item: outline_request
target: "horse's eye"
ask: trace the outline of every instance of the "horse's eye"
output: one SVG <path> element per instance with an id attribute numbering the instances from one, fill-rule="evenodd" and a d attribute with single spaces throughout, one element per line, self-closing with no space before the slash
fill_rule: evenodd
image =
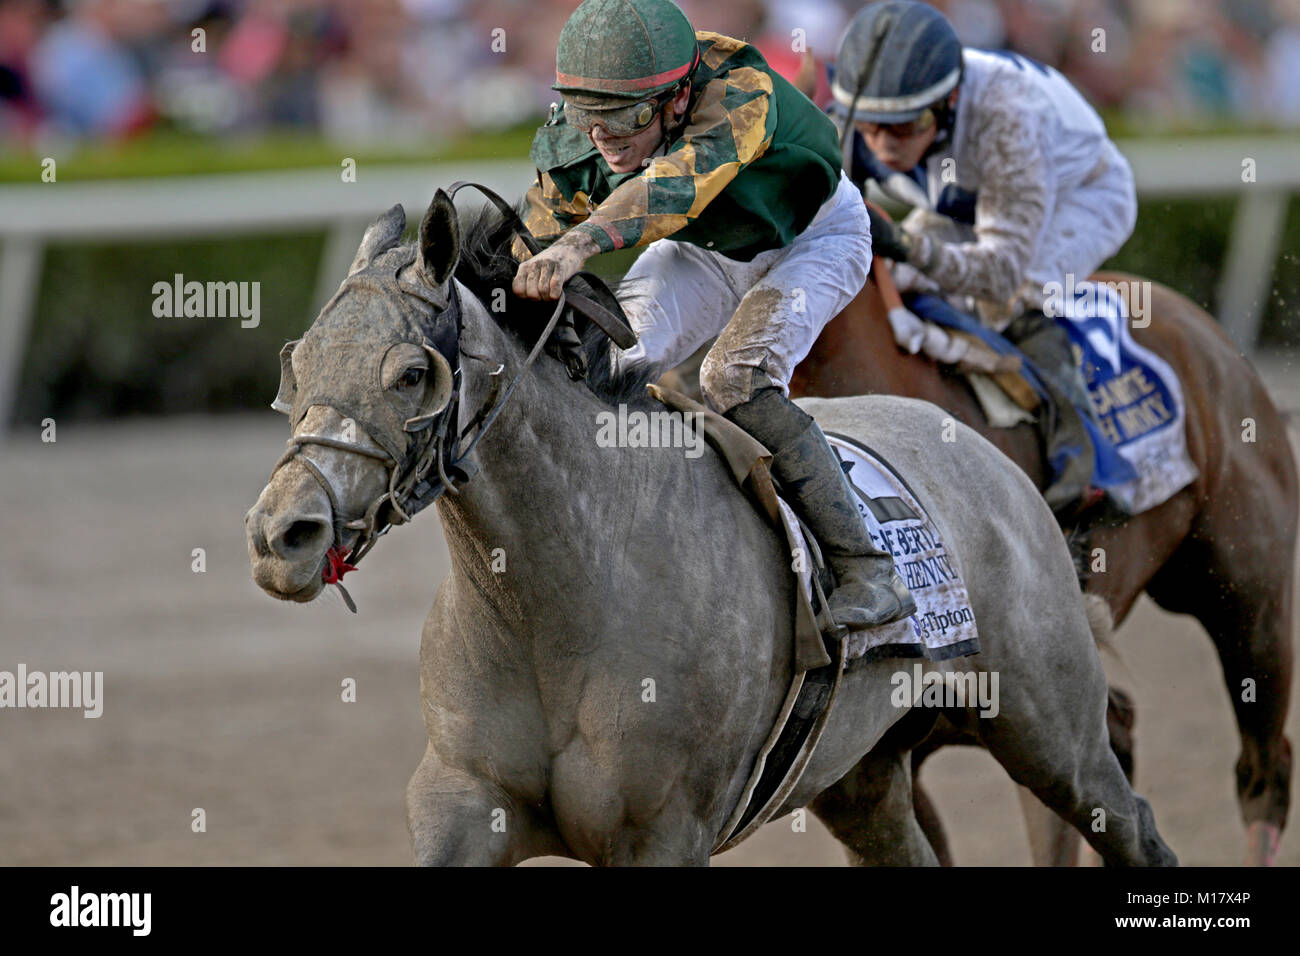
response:
<path id="1" fill-rule="evenodd" d="M 426 369 L 421 367 L 413 367 L 407 369 L 400 378 L 398 383 L 400 387 L 406 388 L 413 387 L 420 384 L 424 377 Z"/>

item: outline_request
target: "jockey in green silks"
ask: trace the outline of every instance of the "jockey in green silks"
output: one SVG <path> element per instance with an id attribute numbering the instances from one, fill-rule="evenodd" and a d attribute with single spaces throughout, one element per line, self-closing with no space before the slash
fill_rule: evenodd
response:
<path id="1" fill-rule="evenodd" d="M 646 293 L 626 308 L 639 343 L 612 356 L 618 370 L 644 365 L 666 372 L 716 336 L 700 371 L 701 390 L 709 406 L 748 431 L 773 453 L 772 472 L 820 543 L 838 583 L 828 600 L 835 622 L 851 629 L 879 626 L 914 614 L 915 605 L 887 553 L 876 548 L 865 528 L 854 492 L 817 424 L 787 398 L 790 377 L 825 325 L 863 288 L 871 260 L 870 225 L 860 194 L 841 170 L 836 127 L 814 104 L 770 68 L 754 46 L 716 33 L 698 32 L 670 0 L 584 0 L 563 28 L 558 45 L 556 85 L 565 102 L 535 137 L 531 154 L 539 177 L 527 195 L 526 223 L 545 249 L 518 264 L 514 293 L 537 300 L 558 298 L 563 284 L 593 255 L 627 247 L 647 247 L 627 275 Z"/>

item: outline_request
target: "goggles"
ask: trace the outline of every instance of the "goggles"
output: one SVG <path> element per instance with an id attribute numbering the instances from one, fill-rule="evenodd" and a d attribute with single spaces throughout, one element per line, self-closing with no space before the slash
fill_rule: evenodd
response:
<path id="1" fill-rule="evenodd" d="M 919 116 L 912 120 L 906 122 L 890 124 L 860 121 L 855 125 L 865 134 L 874 134 L 883 131 L 896 138 L 909 138 L 928 131 L 936 123 L 936 116 L 933 108 L 926 108 Z"/>
<path id="2" fill-rule="evenodd" d="M 635 135 L 650 126 L 666 101 L 666 97 L 661 96 L 612 109 L 590 109 L 580 106 L 565 98 L 563 107 L 566 124 L 587 134 L 599 123 L 610 136 L 619 137 Z"/>

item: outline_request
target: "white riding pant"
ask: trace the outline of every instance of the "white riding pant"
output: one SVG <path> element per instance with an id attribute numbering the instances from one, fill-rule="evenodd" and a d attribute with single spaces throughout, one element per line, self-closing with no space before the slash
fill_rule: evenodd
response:
<path id="1" fill-rule="evenodd" d="M 806 357 L 824 326 L 859 293 L 866 281 L 872 259 L 869 221 L 861 195 L 843 173 L 838 188 L 806 229 L 785 247 L 760 253 L 751 262 L 740 262 L 692 244 L 663 239 L 651 243 L 625 276 L 633 294 L 623 307 L 640 340 L 631 350 L 613 350 L 615 369 L 650 363 L 663 373 L 683 361 L 708 340 L 717 337 L 700 370 L 701 390 L 708 405 L 721 414 L 751 398 L 754 368 L 763 370 L 772 383 L 786 393 L 794 368 Z"/>

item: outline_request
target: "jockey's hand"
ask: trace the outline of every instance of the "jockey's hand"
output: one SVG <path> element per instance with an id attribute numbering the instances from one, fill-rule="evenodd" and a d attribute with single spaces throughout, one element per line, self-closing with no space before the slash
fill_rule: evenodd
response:
<path id="1" fill-rule="evenodd" d="M 598 251 L 594 242 L 580 232 L 570 232 L 551 246 L 519 264 L 512 285 L 513 294 L 529 299 L 550 300 L 558 299 L 565 281 L 581 270 L 587 258 Z"/>
<path id="2" fill-rule="evenodd" d="M 867 208 L 869 212 L 873 253 L 898 262 L 907 262 L 912 252 L 915 240 L 904 230 L 881 214 L 869 204 Z"/>

